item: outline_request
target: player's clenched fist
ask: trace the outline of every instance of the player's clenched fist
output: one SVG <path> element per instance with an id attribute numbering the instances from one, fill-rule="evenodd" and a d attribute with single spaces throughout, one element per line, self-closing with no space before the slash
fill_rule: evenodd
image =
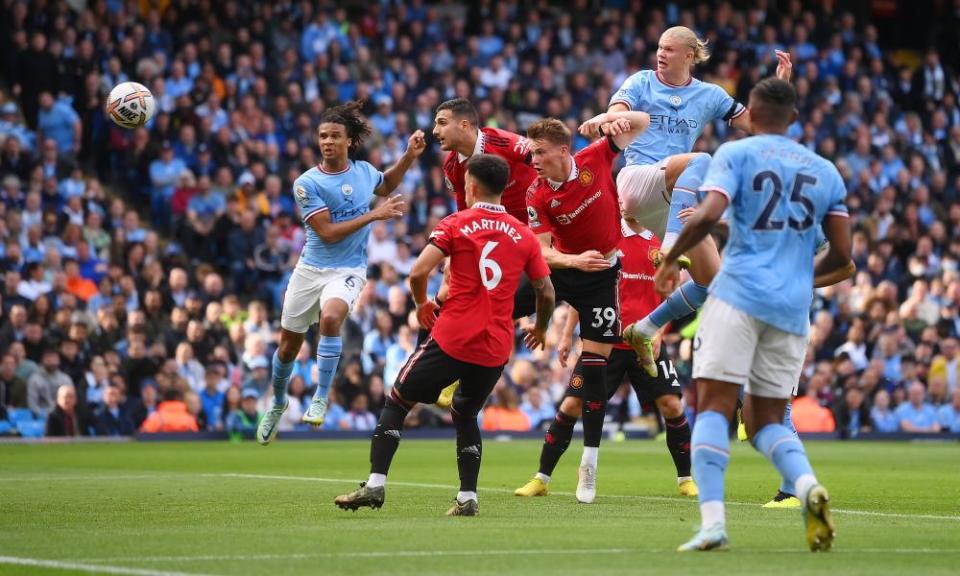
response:
<path id="1" fill-rule="evenodd" d="M 416 311 L 418 322 L 422 328 L 428 331 L 432 330 L 438 316 L 439 306 L 432 300 L 428 300 L 417 306 Z"/>

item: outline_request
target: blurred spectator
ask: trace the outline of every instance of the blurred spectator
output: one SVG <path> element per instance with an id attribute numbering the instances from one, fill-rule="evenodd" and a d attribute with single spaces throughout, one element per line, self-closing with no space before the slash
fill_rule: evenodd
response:
<path id="1" fill-rule="evenodd" d="M 204 412 L 208 430 L 221 430 L 223 427 L 223 407 L 226 400 L 226 394 L 220 389 L 222 380 L 220 369 L 216 365 L 212 365 L 205 368 L 204 379 L 204 386 L 199 395 L 202 406 Z"/>
<path id="2" fill-rule="evenodd" d="M 47 348 L 42 355 L 42 368 L 31 376 L 27 383 L 27 405 L 34 414 L 44 416 L 54 409 L 57 404 L 58 391 L 61 387 L 68 386 L 73 387 L 70 378 L 60 370 L 60 358 L 58 352 L 52 348 Z M 76 403 L 75 390 L 72 403 Z"/>
<path id="3" fill-rule="evenodd" d="M 231 433 L 251 433 L 255 431 L 259 422 L 260 415 L 257 410 L 257 402 L 259 395 L 255 389 L 247 388 L 242 393 L 242 397 L 240 408 L 232 410 L 226 417 L 226 430 Z"/>
<path id="4" fill-rule="evenodd" d="M 523 394 L 524 401 L 519 408 L 527 415 L 531 425 L 531 429 L 536 429 L 540 428 L 542 424 L 551 422 L 556 415 L 556 409 L 546 393 L 538 387 L 532 387 Z"/>
<path id="5" fill-rule="evenodd" d="M 377 419 L 375 415 L 368 410 L 369 400 L 365 394 L 360 394 L 355 397 L 351 403 L 349 411 L 339 418 L 339 423 L 340 429 L 346 430 L 367 431 L 374 430 L 377 423 Z"/>
<path id="6" fill-rule="evenodd" d="M 938 411 L 938 422 L 942 430 L 949 432 L 956 433 L 960 432 L 960 389 L 954 389 L 951 398 L 951 403 L 941 406 Z"/>
<path id="7" fill-rule="evenodd" d="M 135 431 L 134 423 L 127 407 L 121 403 L 122 395 L 121 391 L 113 386 L 107 386 L 103 393 L 102 406 L 96 416 L 96 436 L 131 436 Z"/>
<path id="8" fill-rule="evenodd" d="M 17 363 L 15 358 L 11 353 L 7 352 L 2 357 L 0 361 L 0 406 L 14 408 L 22 408 L 27 407 L 27 383 L 16 374 Z"/>
<path id="9" fill-rule="evenodd" d="M 845 390 L 840 406 L 838 407 L 836 420 L 839 426 L 841 437 L 848 438 L 854 438 L 863 433 L 872 432 L 870 409 L 865 403 L 863 391 L 856 385 L 852 385 Z"/>
<path id="10" fill-rule="evenodd" d="M 183 399 L 183 393 L 178 389 L 171 387 L 163 393 L 163 401 L 157 406 L 155 411 L 149 415 L 140 427 L 140 432 L 147 433 L 195 432 L 199 430 L 196 419 L 189 413 L 187 405 Z"/>
<path id="11" fill-rule="evenodd" d="M 527 431 L 531 429 L 531 422 L 527 415 L 519 409 L 517 395 L 513 388 L 501 380 L 495 388 L 494 393 L 495 403 L 484 409 L 482 413 L 482 429 L 486 431 Z"/>
<path id="12" fill-rule="evenodd" d="M 926 390 L 922 383 L 915 381 L 908 385 L 907 401 L 899 405 L 894 412 L 899 422 L 901 431 L 908 432 L 940 432 L 940 426 L 937 420 L 937 414 L 935 408 L 925 401 Z"/>
<path id="13" fill-rule="evenodd" d="M 55 100 L 53 94 L 47 90 L 40 94 L 39 101 L 40 107 L 38 119 L 38 132 L 42 140 L 53 140 L 61 154 L 75 155 L 80 149 L 82 126 L 81 120 L 68 101 L 60 100 Z"/>
<path id="14" fill-rule="evenodd" d="M 85 423 L 76 409 L 77 405 L 77 397 L 75 389 L 72 385 L 67 384 L 60 387 L 56 392 L 56 407 L 47 415 L 46 422 L 45 435 L 53 437 L 68 437 L 86 435 Z"/>
<path id="15" fill-rule="evenodd" d="M 819 401 L 817 395 L 818 390 L 813 386 L 808 386 L 803 396 L 799 396 L 792 401 L 792 408 L 791 417 L 797 432 L 833 432 L 836 427 L 834 418 L 830 410 L 822 406 Z"/>
<path id="16" fill-rule="evenodd" d="M 890 433 L 897 432 L 900 427 L 898 416 L 890 409 L 890 396 L 886 390 L 882 389 L 876 393 L 874 400 L 874 405 L 871 410 L 870 417 L 873 429 L 877 432 L 884 433 Z"/>

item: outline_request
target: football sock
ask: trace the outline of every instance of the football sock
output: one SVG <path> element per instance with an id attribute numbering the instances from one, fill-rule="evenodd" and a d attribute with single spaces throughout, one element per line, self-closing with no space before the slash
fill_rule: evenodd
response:
<path id="1" fill-rule="evenodd" d="M 582 417 L 584 433 L 584 446 L 597 448 L 600 444 L 602 433 L 606 405 L 605 376 L 607 361 L 603 355 L 590 352 L 585 352 L 580 356 L 583 367 L 583 384 L 584 396 Z"/>
<path id="2" fill-rule="evenodd" d="M 314 399 L 326 399 L 328 395 L 329 389 L 337 370 L 342 348 L 342 342 L 341 337 L 321 336 L 317 349 L 317 362 L 319 375 L 317 388 L 314 395 Z"/>
<path id="3" fill-rule="evenodd" d="M 708 288 L 698 284 L 692 280 L 688 280 L 678 288 L 652 312 L 644 319 L 638 327 L 642 333 L 649 337 L 653 336 L 659 328 L 671 321 L 682 318 L 698 310 L 706 300 L 708 293 Z"/>
<path id="4" fill-rule="evenodd" d="M 476 491 L 459 491 L 456 498 L 458 503 L 462 504 L 470 500 L 478 501 L 478 497 Z"/>
<path id="5" fill-rule="evenodd" d="M 783 424 L 768 424 L 757 432 L 753 440 L 754 448 L 772 462 L 788 485 L 795 487 L 795 495 L 799 498 L 804 499 L 809 488 L 816 484 L 816 480 L 813 475 L 813 471 L 799 437 Z"/>
<path id="6" fill-rule="evenodd" d="M 729 423 L 726 417 L 715 411 L 706 411 L 698 414 L 692 435 L 692 458 L 693 476 L 699 488 L 699 499 L 701 511 L 702 527 L 706 528 L 718 523 L 725 524 L 723 504 L 725 471 L 729 460 Z"/>
<path id="7" fill-rule="evenodd" d="M 598 463 L 598 454 L 599 450 L 598 447 L 593 447 L 585 446 L 581 458 L 580 466 L 591 466 L 596 468 Z"/>
<path id="8" fill-rule="evenodd" d="M 661 248 L 664 253 L 669 252 L 678 237 L 683 225 L 678 214 L 683 210 L 697 205 L 697 193 L 703 181 L 710 163 L 710 155 L 698 152 L 689 162 L 684 170 L 679 176 L 673 188 L 668 216 L 666 225 L 666 229 Z"/>
<path id="9" fill-rule="evenodd" d="M 791 414 L 792 410 L 792 401 L 788 401 L 786 405 L 783 425 L 788 428 L 793 434 L 797 434 L 796 430 L 792 422 Z M 780 491 L 786 494 L 795 495 L 795 487 L 785 479 L 783 479 L 780 487 Z"/>
<path id="10" fill-rule="evenodd" d="M 548 483 L 558 462 L 570 445 L 574 429 L 577 419 L 558 411 L 546 432 L 540 458 L 540 463 L 538 477 L 545 482 Z"/>
<path id="11" fill-rule="evenodd" d="M 279 349 L 274 352 L 272 363 L 272 374 L 273 404 L 278 407 L 283 406 L 286 402 L 288 382 L 294 366 L 294 361 L 286 362 L 282 362 L 279 356 Z"/>
<path id="12" fill-rule="evenodd" d="M 691 474 L 691 459 L 690 454 L 691 432 L 686 416 L 682 415 L 675 418 L 665 419 L 666 435 L 667 445 L 676 468 L 678 477 L 689 477 Z"/>
<path id="13" fill-rule="evenodd" d="M 371 465 L 371 478 L 367 485 L 372 481 L 377 481 L 373 474 L 386 476 L 388 472 L 394 455 L 398 448 L 402 434 L 403 422 L 406 417 L 408 410 L 388 396 L 372 438 L 370 459 Z"/>
<path id="14" fill-rule="evenodd" d="M 457 436 L 457 463 L 460 481 L 460 493 L 466 492 L 473 493 L 476 500 L 475 493 L 477 489 L 478 478 L 481 464 L 482 446 L 481 433 L 475 416 L 463 416 L 454 411 L 452 414 Z"/>

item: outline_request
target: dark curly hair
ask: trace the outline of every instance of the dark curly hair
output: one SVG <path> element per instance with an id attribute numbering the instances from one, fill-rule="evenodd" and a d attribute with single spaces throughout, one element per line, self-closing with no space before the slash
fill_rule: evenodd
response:
<path id="1" fill-rule="evenodd" d="M 351 153 L 361 146 L 363 141 L 371 132 L 371 128 L 362 115 L 362 103 L 357 101 L 352 101 L 341 105 L 330 108 L 322 113 L 319 122 L 320 124 L 327 123 L 336 123 L 344 126 L 348 137 L 351 141 L 350 148 Z"/>

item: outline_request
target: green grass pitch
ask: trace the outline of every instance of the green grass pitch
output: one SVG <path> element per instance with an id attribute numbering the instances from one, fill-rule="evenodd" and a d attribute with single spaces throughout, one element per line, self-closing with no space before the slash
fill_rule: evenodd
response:
<path id="1" fill-rule="evenodd" d="M 580 449 L 577 440 L 556 472 L 550 497 L 526 500 L 511 494 L 536 471 L 539 441 L 486 442 L 480 481 L 480 518 L 448 518 L 443 516 L 457 490 L 454 441 L 403 441 L 394 463 L 383 510 L 351 513 L 335 509 L 331 500 L 366 478 L 369 444 L 363 441 L 282 442 L 264 448 L 251 443 L 157 443 L 54 445 L 0 445 L 0 574 L 204 574 L 208 575 L 359 574 L 675 574 L 956 574 L 960 563 L 960 447 L 955 443 L 809 443 L 808 450 L 821 481 L 830 489 L 839 533 L 830 554 L 807 552 L 799 512 L 759 508 L 776 490 L 778 480 L 772 468 L 746 444 L 735 445 L 727 480 L 729 553 L 677 554 L 674 547 L 690 537 L 699 519 L 695 500 L 677 497 L 671 461 L 664 445 L 653 441 L 608 442 L 601 448 L 597 502 L 580 506 L 573 498 Z"/>

